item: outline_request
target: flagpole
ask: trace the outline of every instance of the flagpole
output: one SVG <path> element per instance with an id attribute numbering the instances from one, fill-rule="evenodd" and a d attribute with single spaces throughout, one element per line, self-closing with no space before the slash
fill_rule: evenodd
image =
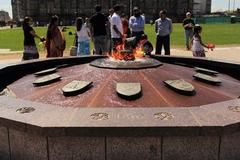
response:
<path id="1" fill-rule="evenodd" d="M 235 4 L 236 0 L 234 0 L 233 3 L 233 13 L 235 9 Z"/>
<path id="2" fill-rule="evenodd" d="M 230 8 L 231 0 L 229 0 L 228 6 L 228 10 L 230 13 Z"/>

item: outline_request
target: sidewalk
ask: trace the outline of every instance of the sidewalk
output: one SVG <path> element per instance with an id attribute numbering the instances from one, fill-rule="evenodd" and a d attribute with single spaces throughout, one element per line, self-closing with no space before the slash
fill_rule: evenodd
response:
<path id="1" fill-rule="evenodd" d="M 240 62 L 240 45 L 238 46 L 232 46 L 228 47 L 226 46 L 222 47 L 218 47 L 212 51 L 210 50 L 209 49 L 206 53 L 206 57 L 214 59 L 227 61 Z M 190 51 L 186 51 L 185 49 L 181 49 L 177 48 L 179 49 L 172 49 L 171 51 L 171 55 L 180 56 L 192 57 L 192 52 Z"/>
<path id="2" fill-rule="evenodd" d="M 240 63 L 240 45 L 238 46 L 227 46 L 217 47 L 214 51 L 210 51 L 210 50 L 206 52 L 206 56 L 209 58 L 220 60 L 237 62 Z M 22 51 L 6 52 L 9 50 L 6 50 L 0 49 L 0 64 L 9 63 L 20 62 L 22 58 Z M 176 49 L 171 49 L 171 55 L 176 56 L 192 57 L 192 52 L 190 51 L 186 51 L 185 49 L 181 48 L 174 48 Z M 41 52 L 40 56 L 41 60 L 45 58 L 45 54 Z M 70 53 L 66 51 L 64 56 L 68 56 L 69 54 Z"/>

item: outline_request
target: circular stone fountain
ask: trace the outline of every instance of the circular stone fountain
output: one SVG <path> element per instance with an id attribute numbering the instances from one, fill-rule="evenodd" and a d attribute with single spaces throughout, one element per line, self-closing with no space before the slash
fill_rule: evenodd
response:
<path id="1" fill-rule="evenodd" d="M 154 68 L 158 67 L 162 65 L 162 63 L 154 59 L 148 58 L 140 58 L 136 59 L 133 61 L 116 60 L 113 58 L 101 58 L 103 59 L 98 59 L 90 63 L 91 66 L 99 67 L 100 68 L 117 69 L 139 69 Z"/>
<path id="2" fill-rule="evenodd" d="M 112 60 L 102 56 L 94 56 L 90 57 L 62 58 L 24 62 L 19 64 L 2 67 L 0 71 L 0 88 L 5 89 L 0 98 L 0 159 L 32 159 L 38 157 L 38 159 L 107 159 L 158 159 L 187 159 L 191 157 L 195 159 L 230 159 L 237 160 L 240 155 L 239 149 L 240 137 L 239 127 L 240 117 L 240 89 L 239 76 L 240 64 L 193 58 L 155 56 L 148 59 L 126 62 Z M 88 82 L 88 88 L 82 92 L 73 96 L 65 96 L 61 88 L 74 81 Z M 43 71 L 57 67 L 54 73 L 62 78 L 40 86 L 33 85 L 39 77 L 33 74 L 37 72 L 46 73 Z M 212 72 L 216 76 L 200 76 L 208 79 L 203 82 L 194 77 L 199 69 L 193 67 L 200 67 L 219 72 Z M 131 99 L 120 96 L 118 92 L 124 95 L 126 91 L 122 86 L 141 94 Z M 177 88 L 194 91 L 194 94 L 185 94 Z M 219 79 L 218 83 L 207 83 L 215 78 Z M 71 89 L 77 89 L 74 82 Z M 129 92 L 131 97 L 135 92 Z M 205 69 L 205 73 L 210 72 Z M 129 86 L 125 84 L 134 84 Z"/>

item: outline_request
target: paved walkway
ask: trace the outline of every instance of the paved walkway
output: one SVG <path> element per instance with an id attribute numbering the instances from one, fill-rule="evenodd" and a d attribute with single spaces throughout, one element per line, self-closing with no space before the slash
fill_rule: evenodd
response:
<path id="1" fill-rule="evenodd" d="M 238 46 L 227 46 L 217 47 L 214 51 L 210 51 L 210 50 L 206 52 L 206 56 L 209 58 L 227 61 L 231 61 L 240 63 L 240 45 Z M 0 52 L 0 65 L 13 63 L 20 62 L 22 57 L 22 51 L 12 52 L 5 52 L 9 50 L 7 50 L 1 49 Z M 187 51 L 181 48 L 176 48 L 171 50 L 171 55 L 178 56 L 192 57 L 192 53 L 191 51 Z M 42 60 L 45 56 L 45 54 L 40 54 L 40 58 L 42 58 Z M 67 51 L 65 54 L 66 56 L 69 55 Z"/>
<path id="2" fill-rule="evenodd" d="M 206 56 L 209 58 L 211 58 L 221 60 L 228 61 L 232 61 L 240 63 L 240 44 L 239 46 L 225 47 L 221 47 L 217 48 L 212 51 L 210 51 L 210 50 L 206 52 Z M 191 51 L 187 51 L 183 49 L 172 49 L 171 52 L 172 50 L 171 54 L 177 56 L 181 56 L 192 57 L 192 53 Z"/>

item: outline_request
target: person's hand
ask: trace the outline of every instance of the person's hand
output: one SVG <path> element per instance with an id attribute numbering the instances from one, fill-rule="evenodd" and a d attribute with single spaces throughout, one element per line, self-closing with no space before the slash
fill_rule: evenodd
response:
<path id="1" fill-rule="evenodd" d="M 43 37 L 41 37 L 40 40 L 41 42 L 45 42 L 47 40 Z"/>
<path id="2" fill-rule="evenodd" d="M 207 47 L 209 49 L 212 51 L 215 49 L 215 45 L 213 44 L 208 44 Z"/>
<path id="3" fill-rule="evenodd" d="M 193 28 L 193 27 L 192 23 L 189 23 L 188 26 L 189 28 Z"/>
<path id="4" fill-rule="evenodd" d="M 124 36 L 122 33 L 120 33 L 118 34 L 120 34 L 120 38 L 122 38 L 123 40 Z"/>

